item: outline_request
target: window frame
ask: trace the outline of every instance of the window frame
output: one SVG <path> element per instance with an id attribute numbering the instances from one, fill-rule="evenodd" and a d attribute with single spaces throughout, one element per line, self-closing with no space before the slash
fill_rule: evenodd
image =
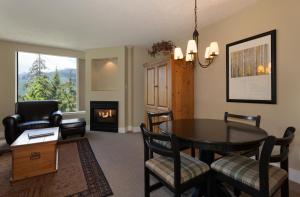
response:
<path id="1" fill-rule="evenodd" d="M 62 57 L 75 58 L 76 60 L 76 108 L 74 111 L 70 112 L 62 112 L 65 114 L 71 114 L 79 112 L 79 68 L 79 58 L 74 56 L 70 56 L 53 54 L 48 54 L 40 52 L 19 50 L 15 52 L 15 80 L 16 78 L 15 87 L 15 101 L 18 102 L 19 102 L 19 88 L 18 90 L 19 84 L 19 53 L 21 52 L 25 53 L 29 53 L 41 55 L 46 55 Z"/>

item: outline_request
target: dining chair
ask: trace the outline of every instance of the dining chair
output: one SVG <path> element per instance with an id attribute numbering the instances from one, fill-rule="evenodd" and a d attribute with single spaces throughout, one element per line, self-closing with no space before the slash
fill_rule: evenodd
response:
<path id="1" fill-rule="evenodd" d="M 162 112 L 158 113 L 148 112 L 147 113 L 148 118 L 149 126 L 150 131 L 156 133 L 160 133 L 159 127 L 158 126 L 163 123 L 167 121 L 174 120 L 173 112 L 171 111 L 167 111 L 169 112 Z M 191 146 L 185 146 L 180 150 L 191 149 L 191 154 L 194 158 L 195 156 L 195 149 L 192 144 Z M 166 141 L 162 141 L 156 140 L 156 142 L 168 148 L 172 147 L 171 146 L 170 142 Z M 150 155 L 153 156 L 153 155 L 150 151 Z"/>
<path id="2" fill-rule="evenodd" d="M 248 121 L 255 122 L 255 126 L 258 127 L 260 127 L 261 116 L 260 115 L 254 116 L 249 116 L 243 115 L 233 114 L 226 112 L 224 114 L 224 120 L 227 121 L 229 120 L 227 119 L 235 119 L 244 121 Z"/>
<path id="3" fill-rule="evenodd" d="M 149 123 L 149 128 L 151 132 L 159 132 L 159 128 L 158 127 L 160 124 L 170 120 L 174 120 L 173 112 L 172 111 L 168 111 L 166 112 L 158 112 L 160 113 L 154 112 L 147 112 L 148 119 Z"/>
<path id="4" fill-rule="evenodd" d="M 224 114 L 224 121 L 242 121 L 243 123 L 246 122 L 254 122 L 256 127 L 260 127 L 261 116 L 260 115 L 254 116 L 249 116 L 243 115 L 233 114 L 226 112 Z M 242 151 L 239 152 L 239 154 L 250 157 L 255 156 L 255 159 L 258 160 L 259 158 L 259 147 L 256 148 Z M 219 153 L 219 152 L 217 153 L 223 156 L 228 154 L 226 153 Z"/>
<path id="5" fill-rule="evenodd" d="M 288 127 L 285 131 L 283 137 L 281 138 L 277 138 L 275 146 L 280 146 L 280 153 L 278 154 L 272 154 L 270 159 L 270 163 L 280 163 L 280 167 L 288 172 L 289 172 L 289 164 L 288 160 L 289 146 L 292 141 L 294 137 L 295 129 L 294 127 Z M 282 189 L 281 192 L 282 194 L 280 195 L 284 196 L 284 194 L 288 194 L 286 195 L 289 196 L 289 183 L 288 181 L 286 182 L 287 186 Z"/>
<path id="6" fill-rule="evenodd" d="M 271 155 L 274 147 L 277 143 L 284 144 L 290 144 L 293 138 L 294 137 L 290 137 L 283 139 L 277 139 L 273 136 L 269 136 L 265 141 L 262 150 L 260 160 L 255 160 L 245 156 L 239 155 L 232 155 L 223 157 L 217 160 L 211 164 L 212 173 L 213 181 L 212 185 L 214 186 L 216 181 L 226 182 L 239 190 L 243 191 L 253 196 L 264 197 L 271 196 L 276 193 L 280 188 L 282 192 L 282 196 L 287 197 L 288 195 L 288 172 L 284 169 L 271 165 L 270 166 L 271 159 Z M 288 154 L 288 149 L 285 149 L 283 156 Z M 210 191 L 214 192 L 214 188 Z"/>
<path id="7" fill-rule="evenodd" d="M 205 163 L 180 151 L 181 144 L 174 136 L 160 135 L 149 131 L 145 126 L 146 125 L 142 123 L 140 126 L 142 132 L 144 144 L 144 181 L 145 197 L 149 197 L 151 192 L 163 186 L 165 186 L 172 191 L 175 195 L 175 197 L 179 197 L 183 192 L 191 188 L 196 187 L 202 187 L 200 186 L 207 182 L 204 181 L 207 180 L 210 169 L 208 165 Z M 155 140 L 166 141 L 171 142 L 171 148 L 168 148 L 156 142 Z M 155 184 L 150 186 L 150 175 L 154 176 L 159 182 Z M 151 158 L 149 154 L 150 150 L 158 155 L 157 157 Z"/>

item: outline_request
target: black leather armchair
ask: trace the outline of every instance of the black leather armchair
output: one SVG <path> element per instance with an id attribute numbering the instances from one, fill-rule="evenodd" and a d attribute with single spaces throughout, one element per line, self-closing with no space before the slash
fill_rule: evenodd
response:
<path id="1" fill-rule="evenodd" d="M 15 110 L 16 114 L 7 117 L 3 119 L 3 124 L 5 128 L 5 135 L 6 141 L 9 145 L 13 143 L 19 135 L 21 135 L 25 130 L 52 127 L 58 127 L 61 123 L 62 117 L 62 113 L 58 109 L 58 101 L 27 101 L 25 102 L 20 102 L 16 103 Z"/>

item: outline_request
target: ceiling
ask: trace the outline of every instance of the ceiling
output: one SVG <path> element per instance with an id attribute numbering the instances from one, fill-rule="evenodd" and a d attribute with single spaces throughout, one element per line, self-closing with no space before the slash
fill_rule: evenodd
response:
<path id="1" fill-rule="evenodd" d="M 0 39 L 7 40 L 73 49 L 81 50 L 95 48 L 128 45 L 149 45 L 154 42 L 162 40 L 179 40 L 188 37 L 193 32 L 193 14 L 194 0 L 0 0 Z M 254 3 L 259 0 L 198 0 L 198 24 L 200 28 L 215 22 L 231 15 Z"/>

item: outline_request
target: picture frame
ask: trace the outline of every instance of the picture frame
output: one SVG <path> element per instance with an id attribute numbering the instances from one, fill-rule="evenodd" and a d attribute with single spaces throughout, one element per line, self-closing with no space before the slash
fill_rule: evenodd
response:
<path id="1" fill-rule="evenodd" d="M 277 104 L 276 81 L 276 30 L 272 30 L 264 33 L 243 39 L 226 45 L 226 101 L 229 102 L 256 103 L 273 104 Z"/>

